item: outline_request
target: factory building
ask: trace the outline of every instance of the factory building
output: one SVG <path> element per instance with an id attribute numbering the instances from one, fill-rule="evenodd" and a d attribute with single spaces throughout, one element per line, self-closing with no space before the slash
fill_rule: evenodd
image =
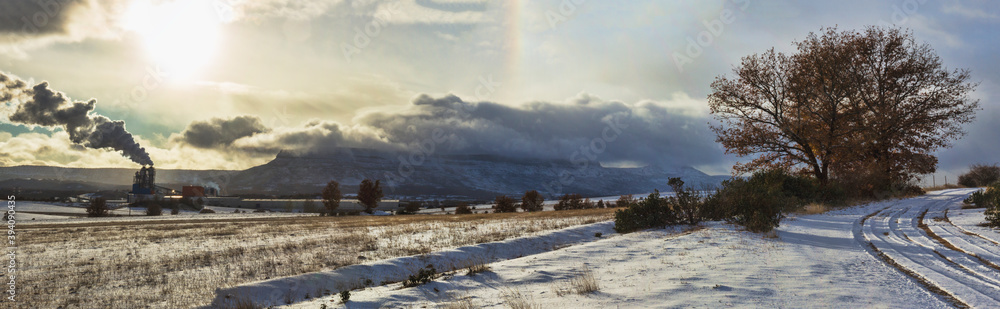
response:
<path id="1" fill-rule="evenodd" d="M 147 167 L 144 165 L 140 170 L 135 173 L 132 189 L 128 194 L 128 204 L 145 201 L 152 201 L 157 199 L 157 192 L 155 182 L 155 177 L 156 173 L 155 168 L 151 166 Z"/>

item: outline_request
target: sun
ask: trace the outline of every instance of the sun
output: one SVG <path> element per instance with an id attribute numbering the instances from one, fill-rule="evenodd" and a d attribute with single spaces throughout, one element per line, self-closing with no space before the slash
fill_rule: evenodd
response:
<path id="1" fill-rule="evenodd" d="M 157 1 L 137 0 L 132 3 L 123 20 L 123 28 L 138 34 L 151 61 L 172 80 L 185 80 L 193 78 L 199 74 L 201 70 L 211 63 L 216 53 L 220 38 L 222 25 L 225 22 L 211 5 L 211 1 L 189 0 Z"/>

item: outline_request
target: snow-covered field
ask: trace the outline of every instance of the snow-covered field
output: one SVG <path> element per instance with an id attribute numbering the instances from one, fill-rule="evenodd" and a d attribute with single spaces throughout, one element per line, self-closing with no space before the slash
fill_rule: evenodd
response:
<path id="1" fill-rule="evenodd" d="M 522 304 L 532 308 L 740 307 L 941 308 L 956 306 L 998 308 L 997 274 L 998 232 L 977 225 L 983 221 L 982 209 L 961 209 L 961 200 L 974 190 L 960 189 L 933 192 L 917 198 L 879 202 L 813 215 L 801 215 L 785 219 L 775 235 L 765 236 L 746 232 L 727 224 L 711 222 L 694 229 L 651 230 L 622 235 L 610 232 L 611 223 L 597 223 L 574 231 L 603 231 L 603 237 L 585 237 L 581 232 L 576 245 L 536 254 L 533 249 L 517 252 L 521 246 L 505 246 L 504 256 L 525 255 L 489 264 L 490 271 L 468 276 L 465 271 L 449 272 L 429 284 L 405 289 L 398 283 L 353 290 L 347 308 L 507 308 Z M 221 291 L 219 298 L 243 296 L 280 295 L 290 287 L 274 280 Z M 345 307 L 335 295 L 317 297 L 315 287 L 310 300 L 294 299 L 288 308 Z M 600 287 L 596 292 L 574 294 L 572 281 L 589 271 Z M 468 250 L 461 248 L 437 254 L 433 261 L 470 260 Z M 372 271 L 358 276 L 388 274 L 407 258 L 388 263 L 370 263 Z M 322 273 L 338 280 L 359 280 L 350 274 Z M 539 234 L 521 242 L 545 241 L 547 236 Z M 336 284 L 325 287 L 336 293 Z"/>
<path id="2" fill-rule="evenodd" d="M 215 289 L 257 281 L 316 272 L 367 262 L 428 253 L 468 245 L 493 242 L 573 226 L 609 220 L 610 210 L 596 209 L 567 212 L 544 212 L 509 214 L 434 216 L 269 217 L 264 214 L 229 214 L 178 216 L 165 215 L 155 220 L 146 217 L 82 218 L 54 221 L 18 223 L 18 302 L 32 308 L 184 308 L 210 303 L 215 295 Z M 0 280 L 6 281 L 7 272 L 3 272 Z"/>

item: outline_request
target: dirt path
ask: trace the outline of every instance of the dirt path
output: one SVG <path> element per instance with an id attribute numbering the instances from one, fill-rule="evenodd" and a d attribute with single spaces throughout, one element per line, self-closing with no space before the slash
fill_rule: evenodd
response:
<path id="1" fill-rule="evenodd" d="M 996 241 L 968 231 L 951 223 L 947 216 L 948 210 L 961 208 L 961 201 L 973 190 L 967 189 L 958 189 L 933 192 L 920 197 L 902 200 L 859 221 L 854 229 L 856 240 L 868 245 L 872 254 L 910 276 L 928 289 L 959 307 L 993 308 L 1000 307 L 1000 247 L 996 246 Z"/>

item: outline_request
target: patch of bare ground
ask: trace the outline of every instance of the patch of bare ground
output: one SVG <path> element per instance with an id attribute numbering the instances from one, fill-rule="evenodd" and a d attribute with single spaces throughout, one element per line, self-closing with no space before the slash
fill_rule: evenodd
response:
<path id="1" fill-rule="evenodd" d="M 447 248 L 508 239 L 544 231 L 609 220 L 614 209 L 591 209 L 570 211 L 497 214 L 328 217 L 282 217 L 223 220 L 167 220 L 127 222 L 97 222 L 67 226 L 35 225 L 21 230 L 19 250 L 24 258 L 19 258 L 19 301 L 40 308 L 186 308 L 208 303 L 214 295 L 215 289 L 266 279 L 326 270 L 373 260 L 420 254 Z"/>

